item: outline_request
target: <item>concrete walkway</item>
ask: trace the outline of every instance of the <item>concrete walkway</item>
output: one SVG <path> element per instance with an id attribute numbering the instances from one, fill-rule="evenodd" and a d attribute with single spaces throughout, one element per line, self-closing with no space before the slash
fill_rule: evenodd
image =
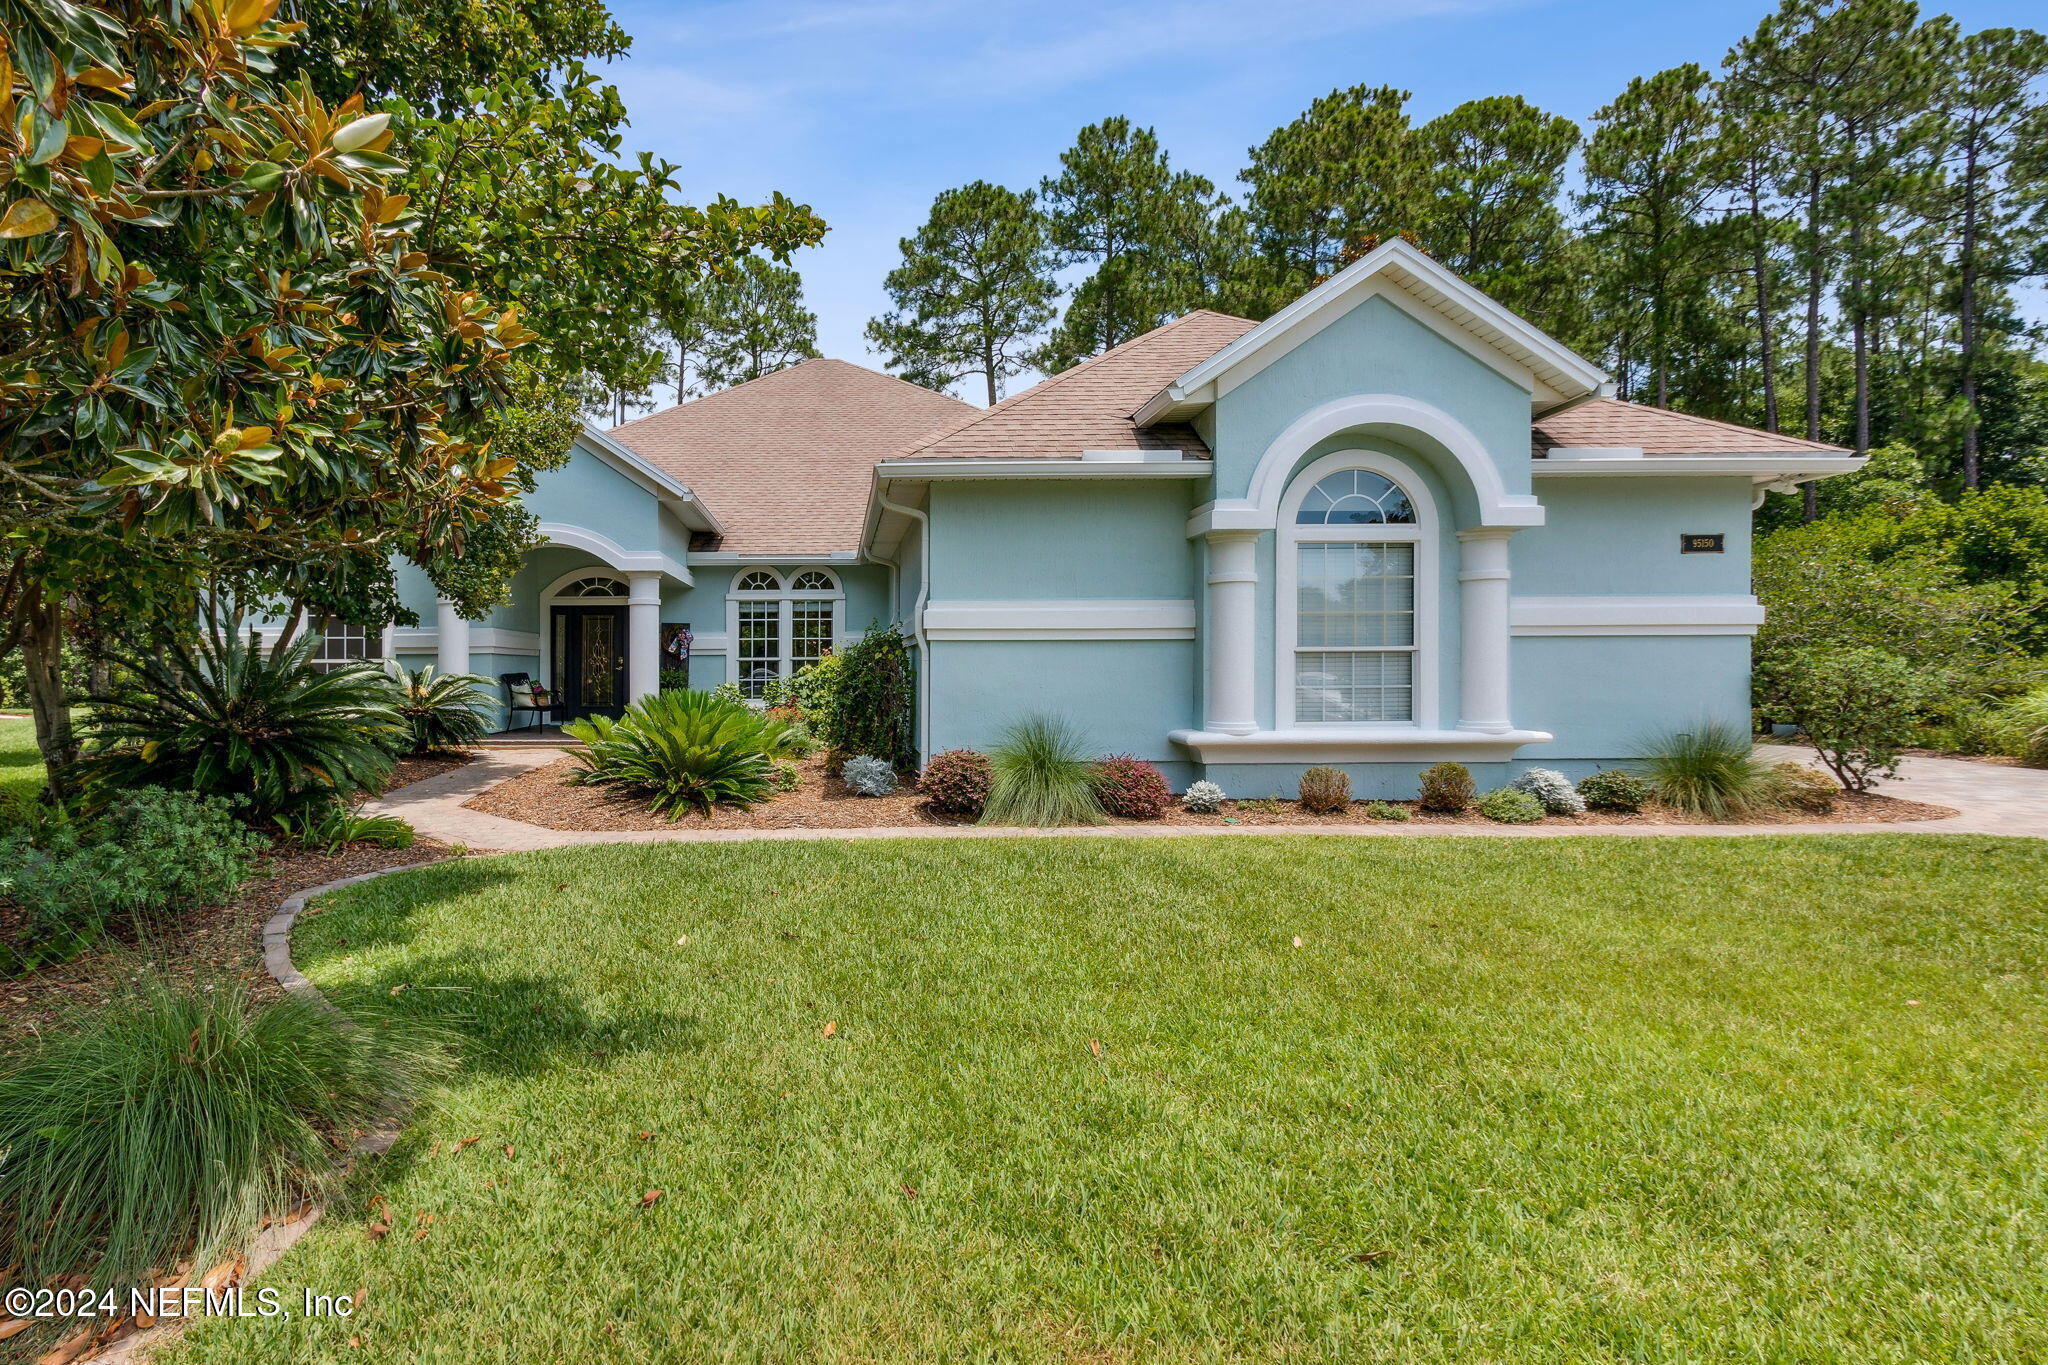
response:
<path id="1" fill-rule="evenodd" d="M 1374 824 L 1319 827 L 1132 825 L 1053 830 L 926 826 L 844 829 L 702 830 L 683 823 L 671 831 L 577 831 L 549 829 L 466 808 L 463 803 L 491 786 L 562 757 L 562 749 L 535 747 L 482 749 L 474 762 L 396 790 L 368 809 L 406 818 L 423 835 L 476 850 L 511 851 L 602 843 L 689 842 L 717 843 L 756 840 L 801 840 L 909 837 L 1164 837 L 1291 834 L 1380 837 L 1536 837 L 1922 833 L 1971 833 L 2048 838 L 2048 771 L 1944 759 L 1908 758 L 1899 778 L 1882 786 L 1888 794 L 1956 808 L 1961 814 L 1947 820 L 1888 823 L 1808 823 L 1765 825 L 1430 825 Z M 1785 750 L 1794 756 L 1809 756 L 1807 751 Z"/>

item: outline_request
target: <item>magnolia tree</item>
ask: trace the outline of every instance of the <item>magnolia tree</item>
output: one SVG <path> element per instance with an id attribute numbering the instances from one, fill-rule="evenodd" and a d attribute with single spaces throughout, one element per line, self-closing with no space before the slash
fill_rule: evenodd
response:
<path id="1" fill-rule="evenodd" d="M 475 438 L 508 355 L 534 338 L 516 315 L 463 288 L 412 246 L 413 205 L 391 185 L 405 167 L 390 155 L 390 116 L 276 81 L 273 61 L 303 26 L 276 19 L 277 0 L 174 0 L 153 6 L 0 0 L 0 607 L 0 650 L 20 646 L 51 788 L 63 794 L 77 750 L 57 669 L 67 621 L 77 614 L 133 620 L 184 618 L 210 575 L 263 583 L 285 593 L 370 574 L 395 552 L 425 561 L 450 552 L 515 489 L 516 463 Z"/>

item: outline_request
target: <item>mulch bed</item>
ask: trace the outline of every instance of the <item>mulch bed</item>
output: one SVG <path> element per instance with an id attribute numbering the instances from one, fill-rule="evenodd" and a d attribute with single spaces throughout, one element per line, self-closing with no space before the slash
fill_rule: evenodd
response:
<path id="1" fill-rule="evenodd" d="M 358 845 L 332 855 L 279 843 L 260 860 L 259 874 L 228 901 L 151 922 L 145 942 L 129 925 L 116 928 L 107 942 L 77 959 L 18 979 L 0 981 L 0 1057 L 16 1050 L 67 1011 L 95 1006 L 116 994 L 146 966 L 172 976 L 214 984 L 235 983 L 256 999 L 272 998 L 281 990 L 263 967 L 260 939 L 261 928 L 285 898 L 299 891 L 361 873 L 449 857 L 448 847 L 423 837 L 404 850 Z M 387 791 L 471 761 L 468 754 L 401 759 Z"/>
<path id="2" fill-rule="evenodd" d="M 888 798 L 862 798 L 849 791 L 818 757 L 800 763 L 800 787 L 748 811 L 719 807 L 709 819 L 687 815 L 674 823 L 647 810 L 643 800 L 613 787 L 571 785 L 569 777 L 581 769 L 575 759 L 565 757 L 493 786 L 465 803 L 468 808 L 552 829 L 599 830 L 859 828 L 973 824 L 971 820 L 934 814 L 908 786 Z M 1158 821 L 1110 821 L 1115 824 L 1290 826 L 1378 825 L 1358 802 L 1342 813 L 1310 815 L 1293 802 L 1228 802 L 1218 814 L 1193 814 L 1174 805 Z M 1861 823 L 1944 819 L 1958 813 L 1951 808 L 1878 795 L 1842 795 L 1833 813 L 1782 812 L 1743 822 L 1749 824 Z M 1545 817 L 1546 825 L 1690 825 L 1714 823 L 1667 808 L 1656 807 L 1637 814 L 1590 813 L 1573 817 Z M 1475 811 L 1456 816 L 1421 813 L 1405 802 L 1413 824 L 1493 824 Z"/>

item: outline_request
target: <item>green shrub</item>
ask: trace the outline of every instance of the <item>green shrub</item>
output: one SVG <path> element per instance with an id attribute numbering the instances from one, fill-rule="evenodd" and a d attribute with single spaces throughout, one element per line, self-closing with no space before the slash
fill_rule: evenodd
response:
<path id="1" fill-rule="evenodd" d="M 1406 807 L 1382 801 L 1373 801 L 1364 807 L 1365 814 L 1371 819 L 1394 822 L 1407 822 L 1413 817 Z"/>
<path id="2" fill-rule="evenodd" d="M 1421 773 L 1419 808 L 1427 812 L 1447 814 L 1462 814 L 1472 803 L 1476 789 L 1471 773 L 1465 765 L 1455 762 L 1442 762 Z"/>
<path id="3" fill-rule="evenodd" d="M 877 798 L 893 795 L 897 786 L 897 773 L 887 760 L 872 755 L 856 755 L 846 759 L 841 766 L 841 779 L 847 788 L 859 796 Z"/>
<path id="4" fill-rule="evenodd" d="M 774 791 L 773 760 L 789 753 L 794 737 L 789 727 L 748 707 L 705 691 L 660 692 L 634 702 L 617 721 L 598 716 L 570 721 L 563 729 L 586 746 L 573 754 L 585 769 L 574 779 L 583 783 L 616 785 L 647 795 L 651 809 L 673 820 L 690 810 L 707 817 L 715 805 L 730 804 L 745 808 L 770 798 Z"/>
<path id="5" fill-rule="evenodd" d="M 1030 716 L 1010 725 L 990 754 L 991 776 L 990 793 L 979 822 L 985 825 L 1024 825 L 1045 827 L 1101 823 L 1103 813 L 1089 782 L 1089 763 L 1078 735 L 1067 723 L 1047 716 Z"/>
<path id="6" fill-rule="evenodd" d="M 1333 814 L 1347 809 L 1351 802 L 1351 784 L 1348 775 L 1335 767 L 1317 766 L 1307 770 L 1299 780 L 1298 795 L 1302 810 L 1314 814 Z"/>
<path id="7" fill-rule="evenodd" d="M 789 707 L 796 709 L 798 719 L 815 732 L 822 734 L 831 731 L 837 690 L 845 676 L 846 656 L 838 652 L 828 652 L 818 660 L 806 665 L 789 678 L 769 680 L 763 688 L 762 699 L 769 708 Z"/>
<path id="8" fill-rule="evenodd" d="M 980 815 L 986 803 L 992 779 L 992 768 L 988 757 L 974 750 L 956 749 L 933 755 L 920 779 L 919 792 L 937 813 L 975 818 Z"/>
<path id="9" fill-rule="evenodd" d="M 328 1186 L 339 1144 L 444 1066 L 445 1050 L 415 1031 L 356 1028 L 326 1009 L 289 997 L 252 1008 L 240 983 L 224 979 L 207 989 L 145 977 L 130 994 L 72 1015 L 0 1075 L 0 1262 L 19 1262 L 17 1283 L 40 1285 L 67 1274 L 82 1274 L 94 1288 L 120 1290 L 188 1259 L 202 1269 L 241 1245 L 265 1217 L 281 1217 Z"/>
<path id="10" fill-rule="evenodd" d="M 469 674 L 437 674 L 432 664 L 413 671 L 397 665 L 391 675 L 400 695 L 396 706 L 409 729 L 408 753 L 419 754 L 469 747 L 483 740 L 488 732 L 486 716 L 496 694 L 484 678 Z"/>
<path id="11" fill-rule="evenodd" d="M 1155 765 L 1128 755 L 1114 755 L 1092 764 L 1089 777 L 1091 789 L 1106 814 L 1122 818 L 1139 820 L 1156 819 L 1172 804 L 1173 796 L 1164 776 Z"/>
<path id="12" fill-rule="evenodd" d="M 1593 774 L 1577 784 L 1577 790 L 1589 809 L 1631 813 L 1639 811 L 1652 795 L 1649 785 L 1642 779 L 1628 772 L 1616 769 L 1606 769 Z"/>
<path id="13" fill-rule="evenodd" d="M 2014 729 L 2017 742 L 2014 755 L 2029 767 L 2048 768 L 2048 686 L 2034 690 L 2006 704 L 2002 712 L 2003 719 Z"/>
<path id="14" fill-rule="evenodd" d="M 302 846 L 333 854 L 355 843 L 365 843 L 378 847 L 394 849 L 410 848 L 415 839 L 415 829 L 400 817 L 385 815 L 367 815 L 337 803 L 310 809 L 297 815 L 286 814 L 275 817 L 275 823 L 285 836 Z"/>
<path id="15" fill-rule="evenodd" d="M 1510 787 L 1498 789 L 1488 793 L 1477 802 L 1477 809 L 1488 819 L 1503 823 L 1532 823 L 1541 819 L 1545 813 L 1543 804 L 1537 796 L 1529 792 Z"/>
<path id="16" fill-rule="evenodd" d="M 1931 720 L 1920 726 L 1912 737 L 1912 746 L 1965 755 L 2002 755 L 2019 756 L 2025 748 L 2025 732 L 2010 719 L 2009 705 L 1988 705 L 1971 703 L 1955 707 L 1945 719 Z"/>
<path id="17" fill-rule="evenodd" d="M 775 789 L 783 792 L 796 791 L 801 784 L 801 772 L 795 763 L 787 761 L 776 761 L 771 766 L 771 782 Z"/>
<path id="18" fill-rule="evenodd" d="M 297 640 L 274 662 L 248 638 L 211 631 L 199 645 L 171 643 L 161 655 L 126 658 L 120 679 L 107 695 L 97 698 L 82 727 L 89 743 L 97 748 L 87 767 L 96 789 L 151 785 L 246 797 L 256 818 L 349 797 L 358 789 L 377 790 L 411 736 L 390 680 L 378 667 L 362 664 L 319 673 L 309 662 L 316 640 Z"/>
<path id="19" fill-rule="evenodd" d="M 1756 758 L 1749 733 L 1721 722 L 1703 722 L 1692 730 L 1668 733 L 1645 744 L 1639 756 L 1645 777 L 1657 798 L 1682 811 L 1716 820 L 1730 819 L 1775 806 L 1779 787 L 1768 764 Z"/>
<path id="20" fill-rule="evenodd" d="M 1804 764 L 1792 761 L 1781 761 L 1771 766 L 1778 805 L 1809 813 L 1828 813 L 1835 809 L 1841 788 L 1824 774 Z"/>
<path id="21" fill-rule="evenodd" d="M 1845 789 L 1865 791 L 1878 779 L 1896 775 L 1900 749 L 1911 743 L 1918 726 L 1940 694 L 1941 678 L 1884 649 L 1862 647 L 1788 650 L 1757 671 L 1757 688 L 1769 709 L 1796 722 Z"/>
<path id="22" fill-rule="evenodd" d="M 824 709 L 825 715 L 817 733 L 834 754 L 866 754 L 886 759 L 896 770 L 914 769 L 917 755 L 914 739 L 915 681 L 907 640 L 894 626 L 872 626 L 860 640 L 833 657 Z"/>
<path id="23" fill-rule="evenodd" d="M 74 956 L 97 939 L 110 921 L 174 912 L 224 899 L 250 878 L 256 854 L 266 842 L 236 819 L 233 804 L 223 798 L 146 787 L 114 796 L 98 820 L 53 824 L 39 831 L 20 827 L 0 837 L 0 894 L 21 908 L 24 932 L 0 948 L 0 975 L 14 975 Z"/>

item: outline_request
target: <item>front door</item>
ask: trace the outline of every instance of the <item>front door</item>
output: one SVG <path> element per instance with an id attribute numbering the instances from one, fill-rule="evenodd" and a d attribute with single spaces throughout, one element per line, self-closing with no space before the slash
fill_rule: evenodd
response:
<path id="1" fill-rule="evenodd" d="M 557 682 L 565 719 L 598 714 L 616 718 L 622 714 L 625 703 L 627 610 L 622 606 L 555 606 L 551 625 Z"/>

